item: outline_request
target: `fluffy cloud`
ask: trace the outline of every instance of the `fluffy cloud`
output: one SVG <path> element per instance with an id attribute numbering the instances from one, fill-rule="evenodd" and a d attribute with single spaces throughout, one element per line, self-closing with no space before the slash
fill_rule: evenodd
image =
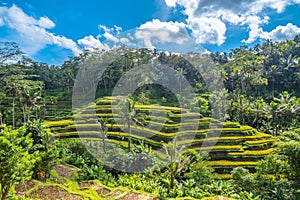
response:
<path id="1" fill-rule="evenodd" d="M 166 5 L 170 7 L 175 7 L 177 2 L 176 0 L 165 0 Z"/>
<path id="2" fill-rule="evenodd" d="M 87 50 L 91 50 L 95 48 L 103 49 L 105 50 L 109 50 L 109 46 L 106 44 L 101 43 L 100 41 L 93 36 L 89 35 L 91 36 L 87 36 L 82 39 L 78 40 L 78 44 L 82 46 L 83 48 Z"/>
<path id="3" fill-rule="evenodd" d="M 249 16 L 244 22 L 243 20 L 243 24 L 248 24 L 249 26 L 250 31 L 249 32 L 249 36 L 247 40 L 242 40 L 242 42 L 247 43 L 251 43 L 255 41 L 256 39 L 260 38 L 264 39 L 268 38 L 268 34 L 265 32 L 263 30 L 260 26 L 263 24 L 268 22 L 269 18 L 267 17 L 266 17 L 263 19 L 257 16 Z"/>
<path id="4" fill-rule="evenodd" d="M 268 34 L 270 39 L 274 40 L 275 41 L 280 41 L 288 39 L 291 39 L 296 35 L 300 34 L 300 28 L 290 23 L 289 23 L 285 26 L 278 26 L 273 30 L 269 33 Z"/>
<path id="5" fill-rule="evenodd" d="M 300 0 L 250 0 L 246 1 L 236 0 L 227 0 L 226 2 L 222 0 L 165 0 L 166 5 L 175 9 L 176 9 L 178 5 L 187 17 L 186 22 L 193 35 L 198 43 L 208 43 L 221 45 L 225 41 L 226 23 L 248 27 L 249 31 L 249 38 L 242 41 L 250 44 L 258 38 L 276 38 L 274 33 L 268 33 L 263 31 L 262 26 L 268 23 L 269 17 L 262 14 L 265 9 L 275 10 L 277 13 L 281 13 L 285 10 L 287 6 L 300 3 Z M 274 32 L 283 31 L 283 28 L 277 27 Z M 293 27 L 294 30 L 299 27 Z M 290 34 L 298 32 L 294 31 Z M 287 34 L 283 34 L 284 35 L 288 36 Z"/>
<path id="6" fill-rule="evenodd" d="M 174 22 L 161 22 L 161 21 L 157 19 L 153 19 L 152 21 L 147 22 L 139 27 L 135 33 L 135 38 L 138 40 L 142 40 L 145 46 L 149 48 L 154 48 L 156 45 L 153 43 L 169 43 L 173 42 L 179 44 L 183 44 L 187 39 L 187 33 L 186 26 L 184 23 Z"/>
<path id="7" fill-rule="evenodd" d="M 102 37 L 103 37 L 108 41 L 113 42 L 115 44 L 120 42 L 120 39 L 116 36 L 119 35 L 122 30 L 122 28 L 115 25 L 113 28 L 110 28 L 104 25 L 99 25 L 98 27 L 99 29 L 104 31 L 103 35 L 102 33 Z"/>
<path id="8" fill-rule="evenodd" d="M 220 45 L 225 42 L 226 36 L 225 38 L 226 27 L 224 23 L 219 19 L 217 18 L 212 18 L 202 17 L 200 18 L 195 18 L 187 23 L 190 25 L 188 26 L 192 31 L 193 29 L 192 35 L 196 38 L 196 42 L 199 43 L 203 44 L 204 43 L 208 43 Z"/>
<path id="9" fill-rule="evenodd" d="M 41 17 L 38 22 L 39 26 L 41 27 L 50 29 L 55 27 L 54 21 L 53 23 L 48 17 Z"/>
<path id="10" fill-rule="evenodd" d="M 14 5 L 10 7 L 0 7 L 0 24 L 7 26 L 12 29 L 15 29 L 19 35 L 14 37 L 20 37 L 19 41 L 23 48 L 26 52 L 32 55 L 43 48 L 49 44 L 54 44 L 64 48 L 69 49 L 76 55 L 80 54 L 82 52 L 81 50 L 74 41 L 63 36 L 58 36 L 46 30 L 55 27 L 55 23 L 47 17 L 42 17 L 38 19 L 38 20 L 24 13 L 22 9 Z"/>
<path id="11" fill-rule="evenodd" d="M 124 45 L 135 48 L 137 47 L 140 48 L 144 47 L 149 48 L 166 49 L 171 50 L 178 52 L 185 52 L 189 49 L 193 48 L 195 43 L 191 42 L 191 38 L 188 37 L 187 26 L 186 24 L 178 22 L 163 22 L 157 19 L 153 19 L 152 21 L 149 21 L 141 25 L 134 30 L 132 30 L 121 33 L 122 28 L 115 26 L 112 28 L 107 27 L 103 25 L 99 25 L 98 27 L 103 33 L 98 36 L 105 39 L 105 43 L 112 47 L 120 46 Z"/>

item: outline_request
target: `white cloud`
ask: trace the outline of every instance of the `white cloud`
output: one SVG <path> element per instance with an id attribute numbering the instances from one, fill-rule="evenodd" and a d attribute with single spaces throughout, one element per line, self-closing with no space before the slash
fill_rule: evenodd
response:
<path id="1" fill-rule="evenodd" d="M 288 6 L 292 4 L 293 3 L 289 0 L 257 0 L 253 2 L 251 6 L 251 11 L 256 14 L 260 13 L 263 9 L 268 8 L 270 8 L 276 10 L 277 13 L 282 13 L 285 9 Z"/>
<path id="2" fill-rule="evenodd" d="M 46 28 L 50 29 L 55 27 L 54 21 L 53 23 L 48 17 L 41 17 L 38 22 L 40 23 L 38 23 L 40 27 Z"/>
<path id="3" fill-rule="evenodd" d="M 200 18 L 194 18 L 193 20 L 189 21 L 189 27 L 192 31 L 193 36 L 196 38 L 196 42 L 201 44 L 206 43 L 215 44 L 219 45 L 223 44 L 226 38 L 225 36 L 226 28 L 225 24 L 219 19 L 217 18 L 212 18 L 202 17 Z"/>
<path id="4" fill-rule="evenodd" d="M 295 4 L 300 4 L 300 0 L 250 0 L 246 1 L 236 0 L 227 0 L 226 2 L 223 0 L 165 0 L 166 5 L 175 9 L 177 5 L 183 8 L 183 12 L 187 17 L 186 22 L 197 42 L 202 43 L 221 44 L 225 41 L 226 23 L 248 27 L 249 33 L 249 37 L 242 41 L 249 43 L 253 42 L 258 38 L 266 38 L 271 37 L 269 34 L 263 31 L 262 26 L 268 23 L 269 17 L 264 14 L 264 10 L 269 9 L 274 10 L 278 13 L 284 12 L 287 6 Z"/>
<path id="5" fill-rule="evenodd" d="M 91 36 L 87 36 L 82 39 L 78 40 L 78 44 L 82 46 L 83 48 L 87 50 L 91 50 L 97 48 L 107 50 L 109 50 L 109 46 L 106 44 L 102 44 L 99 40 L 94 37 L 90 35 Z"/>
<path id="6" fill-rule="evenodd" d="M 257 16 L 250 16 L 241 24 L 248 24 L 250 30 L 249 32 L 249 36 L 247 40 L 242 40 L 242 42 L 247 43 L 251 43 L 255 41 L 255 40 L 259 38 L 266 39 L 268 38 L 268 34 L 265 32 L 263 30 L 260 26 L 264 23 L 267 23 L 269 19 L 270 18 L 266 17 L 263 19 Z"/>
<path id="7" fill-rule="evenodd" d="M 119 38 L 118 37 L 118 36 L 122 30 L 122 28 L 118 26 L 115 25 L 113 28 L 110 28 L 104 25 L 98 25 L 98 27 L 99 29 L 104 31 L 104 32 L 101 36 L 105 38 L 106 40 L 114 43 L 115 44 L 121 42 Z"/>
<path id="8" fill-rule="evenodd" d="M 118 43 L 119 41 L 119 39 L 111 34 L 112 33 L 106 32 L 102 35 L 106 38 L 106 39 L 111 41 L 115 43 Z"/>
<path id="9" fill-rule="evenodd" d="M 161 21 L 157 19 L 153 19 L 152 21 L 149 21 L 139 27 L 135 33 L 135 38 L 143 41 L 145 46 L 149 48 L 153 48 L 156 46 L 152 43 L 160 43 L 173 42 L 179 44 L 183 44 L 187 39 L 186 35 L 187 35 L 186 25 L 184 23 L 176 22 L 161 22 Z"/>
<path id="10" fill-rule="evenodd" d="M 177 49 L 179 53 L 182 48 L 182 44 L 188 40 L 188 34 L 186 28 L 186 24 L 178 22 L 163 22 L 157 19 L 153 19 L 152 21 L 149 21 L 139 26 L 136 30 L 131 30 L 123 33 L 119 32 L 123 29 L 115 25 L 112 29 L 103 25 L 99 25 L 98 28 L 104 32 L 98 36 L 106 39 L 105 43 L 109 44 L 111 48 L 118 46 L 127 45 L 125 46 L 136 48 L 136 47 L 140 48 L 144 47 L 151 48 L 158 48 Z M 190 43 L 186 44 L 190 46 Z"/>
<path id="11" fill-rule="evenodd" d="M 170 7 L 175 7 L 176 5 L 176 0 L 165 0 L 166 5 Z"/>
<path id="12" fill-rule="evenodd" d="M 49 44 L 54 44 L 64 48 L 69 49 L 76 55 L 80 54 L 82 52 L 81 50 L 74 41 L 63 36 L 58 36 L 46 30 L 55 27 L 55 23 L 47 17 L 42 17 L 38 19 L 38 20 L 28 15 L 21 9 L 15 5 L 8 7 L 0 7 L 0 23 L 2 20 L 2 25 L 8 26 L 9 28 L 14 29 L 18 32 L 18 35 L 14 36 L 22 46 L 25 52 L 31 55 L 35 54 L 37 52 L 42 49 Z"/>
<path id="13" fill-rule="evenodd" d="M 289 23 L 285 26 L 278 26 L 273 30 L 269 33 L 269 38 L 275 41 L 282 41 L 288 39 L 293 39 L 296 35 L 300 34 L 300 28 L 296 26 L 291 23 Z"/>
<path id="14" fill-rule="evenodd" d="M 121 27 L 114 25 L 114 28 L 117 33 L 120 33 L 122 31 L 122 27 Z"/>
<path id="15" fill-rule="evenodd" d="M 67 38 L 63 36 L 55 36 L 54 34 L 50 33 L 49 34 L 51 38 L 50 42 L 52 42 L 52 43 L 64 48 L 72 50 L 72 51 L 75 55 L 79 55 L 82 51 L 73 40 Z"/>
<path id="16" fill-rule="evenodd" d="M 276 28 L 269 32 L 263 31 L 263 29 L 258 27 L 258 26 L 252 28 L 249 34 L 250 36 L 248 39 L 243 41 L 243 42 L 247 43 L 251 43 L 257 39 L 261 38 L 262 39 L 270 39 L 274 41 L 282 41 L 288 39 L 293 39 L 296 35 L 300 34 L 300 28 L 295 25 L 291 24 L 293 23 L 289 23 L 285 26 L 277 26 Z"/>
<path id="17" fill-rule="evenodd" d="M 120 38 L 120 42 L 124 44 L 129 44 L 130 42 L 131 41 L 127 38 Z"/>

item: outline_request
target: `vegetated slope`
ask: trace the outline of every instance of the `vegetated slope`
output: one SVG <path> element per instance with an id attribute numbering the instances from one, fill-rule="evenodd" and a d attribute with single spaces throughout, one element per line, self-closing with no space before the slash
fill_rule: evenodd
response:
<path id="1" fill-rule="evenodd" d="M 230 171 L 235 167 L 242 166 L 253 171 L 258 161 L 268 154 L 272 152 L 271 145 L 277 140 L 270 135 L 259 132 L 255 129 L 249 126 L 245 126 L 235 122 L 223 122 L 210 118 L 202 117 L 200 113 L 190 112 L 185 109 L 174 107 L 151 105 L 135 105 L 136 112 L 144 114 L 144 126 L 131 125 L 131 139 L 133 143 L 137 143 L 142 140 L 154 150 L 160 157 L 164 158 L 163 149 L 164 144 L 168 143 L 176 137 L 178 149 L 184 146 L 197 151 L 208 151 L 211 158 L 209 165 L 213 166 L 221 178 L 226 179 L 230 178 Z M 106 97 L 97 100 L 95 104 L 87 106 L 84 110 L 78 111 L 75 115 L 76 123 L 72 120 L 63 120 L 59 121 L 45 122 L 45 125 L 50 128 L 53 134 L 62 139 L 80 138 L 87 140 L 101 140 L 100 132 L 98 130 L 99 124 L 92 122 L 96 115 L 98 119 L 106 119 L 108 131 L 106 134 L 107 138 L 107 142 L 119 144 L 125 147 L 128 147 L 128 133 L 123 130 L 124 124 L 121 123 L 121 115 L 112 111 L 112 107 L 117 105 L 116 97 Z"/>
<path id="2" fill-rule="evenodd" d="M 77 169 L 72 167 L 63 165 L 59 165 L 52 170 L 52 174 L 49 179 L 45 182 L 34 180 L 19 184 L 15 186 L 15 189 L 17 196 L 24 196 L 31 199 L 41 199 L 54 200 L 58 199 L 71 200 L 79 200 L 83 199 L 96 200 L 112 199 L 127 200 L 137 200 L 141 199 L 158 200 L 159 198 L 154 196 L 154 195 L 139 191 L 134 191 L 127 188 L 121 187 L 109 187 L 102 184 L 98 180 L 82 182 L 78 183 L 73 180 L 72 176 L 75 176 Z M 64 175 L 67 173 L 69 176 Z"/>

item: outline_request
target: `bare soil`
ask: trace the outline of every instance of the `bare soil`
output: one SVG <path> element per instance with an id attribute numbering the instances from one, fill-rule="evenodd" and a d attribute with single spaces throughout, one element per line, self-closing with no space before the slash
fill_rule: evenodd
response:
<path id="1" fill-rule="evenodd" d="M 153 197 L 142 194 L 132 193 L 130 193 L 126 195 L 122 198 L 119 199 L 122 200 L 159 200 L 159 198 L 157 197 Z"/>
<path id="2" fill-rule="evenodd" d="M 80 196 L 71 194 L 59 187 L 55 186 L 50 186 L 46 187 L 42 187 L 35 192 L 31 195 L 28 197 L 33 198 L 39 198 L 45 200 L 59 200 L 57 199 L 66 200 L 81 200 L 85 199 L 81 197 Z"/>
<path id="3" fill-rule="evenodd" d="M 26 181 L 28 182 L 20 183 L 19 184 L 15 186 L 15 190 L 17 194 L 24 193 L 29 190 L 33 188 L 36 184 L 32 181 Z"/>
<path id="4" fill-rule="evenodd" d="M 86 182 L 81 182 L 83 183 L 79 183 L 79 186 L 82 190 L 82 188 L 89 187 L 97 192 L 98 195 L 102 197 L 111 192 L 110 190 L 106 188 L 101 185 L 96 183 Z"/>
<path id="5" fill-rule="evenodd" d="M 73 168 L 65 165 L 59 164 L 61 165 L 58 165 L 52 168 L 58 173 L 58 174 L 60 177 L 67 178 L 71 178 L 75 171 L 76 172 L 79 170 L 75 168 Z"/>

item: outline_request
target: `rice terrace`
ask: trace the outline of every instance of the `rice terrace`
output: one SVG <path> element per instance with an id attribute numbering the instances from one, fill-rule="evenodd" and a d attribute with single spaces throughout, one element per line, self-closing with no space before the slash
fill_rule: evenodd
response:
<path id="1" fill-rule="evenodd" d="M 178 148 L 183 145 L 189 144 L 189 148 L 198 151 L 205 151 L 209 146 L 205 147 L 201 147 L 204 140 L 216 142 L 216 145 L 212 146 L 212 150 L 210 153 L 211 160 L 207 164 L 219 172 L 218 176 L 223 179 L 227 179 L 231 178 L 230 171 L 235 167 L 241 166 L 250 169 L 254 169 L 258 160 L 272 151 L 272 145 L 277 139 L 268 134 L 260 132 L 249 126 L 241 125 L 237 122 L 226 122 L 222 123 L 211 118 L 203 117 L 195 112 L 190 112 L 184 109 L 180 109 L 175 107 L 143 105 L 135 105 L 136 112 L 147 113 L 150 109 L 153 116 L 146 116 L 152 119 L 149 129 L 142 126 L 131 126 L 131 133 L 132 146 L 142 142 L 152 148 L 155 154 L 155 149 L 161 149 L 175 137 L 181 142 L 177 142 Z M 96 101 L 96 114 L 99 118 L 99 122 L 102 119 L 107 120 L 106 126 L 109 127 L 106 133 L 107 142 L 118 144 L 126 148 L 128 147 L 128 133 L 124 132 L 120 129 L 123 125 L 113 122 L 112 105 L 116 104 L 116 97 L 104 97 Z M 87 124 L 90 114 L 88 108 L 79 114 L 83 124 L 87 131 L 77 132 L 76 128 L 72 120 L 65 120 L 50 122 L 45 122 L 45 126 L 49 128 L 54 135 L 62 139 L 72 139 L 81 138 L 87 140 L 101 140 L 98 132 L 93 133 L 87 129 L 94 124 Z M 195 136 L 189 137 L 189 125 L 193 124 L 200 116 L 200 120 L 197 125 L 199 128 Z M 220 138 L 213 135 L 213 130 L 209 128 L 211 123 L 215 123 L 215 127 L 219 127 L 222 131 Z M 152 130 L 151 127 L 159 126 L 163 127 L 161 131 Z M 183 126 L 180 133 L 178 131 L 179 126 Z M 167 112 L 167 116 L 163 117 L 165 112 Z M 147 118 L 144 122 L 147 123 Z"/>

